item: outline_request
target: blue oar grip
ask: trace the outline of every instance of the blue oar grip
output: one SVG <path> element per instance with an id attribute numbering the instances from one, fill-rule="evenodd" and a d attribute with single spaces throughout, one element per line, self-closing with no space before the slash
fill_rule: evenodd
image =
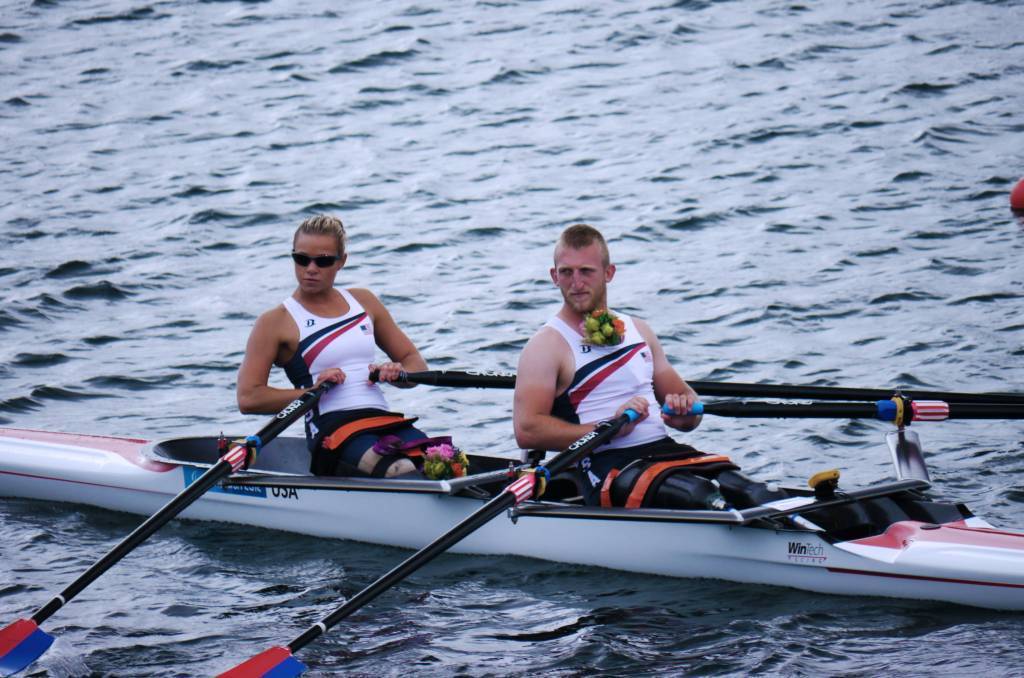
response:
<path id="1" fill-rule="evenodd" d="M 877 411 L 876 415 L 877 419 L 884 421 L 895 421 L 898 409 L 896 403 L 892 400 L 878 400 L 876 404 Z"/>
<path id="2" fill-rule="evenodd" d="M 687 416 L 696 415 L 704 415 L 704 404 L 698 401 L 694 403 L 690 410 L 684 414 Z M 670 416 L 678 415 L 678 413 L 666 403 L 662 407 L 662 412 Z"/>
<path id="3" fill-rule="evenodd" d="M 246 437 L 245 442 L 257 452 L 261 451 L 263 444 L 261 438 L 257 435 L 251 435 Z"/>
<path id="4" fill-rule="evenodd" d="M 639 413 L 632 409 L 626 409 L 623 413 L 628 417 L 631 422 L 636 420 L 640 417 Z"/>

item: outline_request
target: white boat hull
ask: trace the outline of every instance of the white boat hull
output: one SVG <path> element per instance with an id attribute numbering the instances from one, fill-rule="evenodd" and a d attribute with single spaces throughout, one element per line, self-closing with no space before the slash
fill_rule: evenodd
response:
<path id="1" fill-rule="evenodd" d="M 977 517 L 940 527 L 907 521 L 895 523 L 881 536 L 833 544 L 819 532 L 750 526 L 613 517 L 568 517 L 525 511 L 513 520 L 499 516 L 452 548 L 453 553 L 513 555 L 675 577 L 716 578 L 738 582 L 777 585 L 833 594 L 870 595 L 945 601 L 988 608 L 1024 610 L 1024 534 L 995 530 Z M 482 506 L 479 500 L 458 496 L 395 491 L 361 491 L 249 486 L 217 489 L 206 494 L 182 513 L 185 518 L 222 521 L 311 535 L 418 549 Z M 148 442 L 140 440 L 0 429 L 0 496 L 78 503 L 145 515 L 153 514 L 184 488 L 203 469 L 155 462 L 142 455 Z"/>

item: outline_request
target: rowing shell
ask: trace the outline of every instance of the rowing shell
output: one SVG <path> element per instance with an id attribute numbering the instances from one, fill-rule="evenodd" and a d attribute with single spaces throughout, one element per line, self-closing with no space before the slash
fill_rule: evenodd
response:
<path id="1" fill-rule="evenodd" d="M 506 519 L 493 520 L 451 549 L 457 553 L 522 556 L 657 575 L 723 579 L 736 582 L 785 586 L 833 594 L 870 595 L 943 601 L 988 608 L 1024 611 L 1024 533 L 999 530 L 961 508 L 953 519 L 894 522 L 876 535 L 841 541 L 799 517 L 829 504 L 810 496 L 795 496 L 773 504 L 741 510 L 711 511 L 600 508 L 562 502 L 525 502 Z M 185 518 L 222 521 L 311 535 L 418 549 L 480 507 L 482 502 L 507 483 L 507 460 L 471 456 L 471 468 L 484 473 L 450 481 L 312 477 L 307 472 L 309 456 L 303 438 L 278 438 L 263 449 L 258 466 L 205 495 L 182 514 Z M 185 438 L 153 443 L 145 440 L 0 428 L 0 496 L 71 502 L 146 515 L 152 514 L 218 459 L 216 443 L 213 438 Z M 914 493 L 927 488 L 926 481 L 907 479 L 845 493 L 839 504 Z"/>

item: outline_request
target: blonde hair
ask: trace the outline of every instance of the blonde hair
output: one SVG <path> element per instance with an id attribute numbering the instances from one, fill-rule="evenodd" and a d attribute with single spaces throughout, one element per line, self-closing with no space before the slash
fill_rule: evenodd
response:
<path id="1" fill-rule="evenodd" d="M 345 229 L 341 220 L 333 216 L 320 214 L 310 217 L 304 220 L 297 229 L 293 237 L 293 250 L 299 234 L 312 235 L 328 235 L 336 238 L 338 255 L 342 256 L 345 252 Z"/>
<path id="2" fill-rule="evenodd" d="M 554 255 L 556 263 L 560 248 L 566 247 L 576 250 L 585 248 L 596 242 L 601 248 L 603 265 L 607 267 L 610 263 L 610 254 L 604 237 L 597 229 L 589 225 L 580 223 L 570 226 L 563 231 L 556 245 Z"/>

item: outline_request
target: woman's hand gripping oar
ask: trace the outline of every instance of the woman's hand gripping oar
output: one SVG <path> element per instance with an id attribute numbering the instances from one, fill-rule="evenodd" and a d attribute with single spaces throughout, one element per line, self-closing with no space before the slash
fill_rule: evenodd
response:
<path id="1" fill-rule="evenodd" d="M 27 619 L 19 619 L 0 631 L 0 675 L 9 676 L 24 669 L 41 656 L 52 644 L 54 637 L 38 626 L 160 528 L 189 506 L 220 481 L 239 469 L 247 468 L 253 463 L 260 448 L 277 436 L 315 405 L 323 394 L 332 386 L 333 382 L 325 382 L 293 401 L 256 434 L 233 444 L 218 462 L 126 537 L 59 594 Z"/>
<path id="2" fill-rule="evenodd" d="M 308 629 L 286 646 L 276 646 L 263 652 L 222 674 L 219 678 L 285 678 L 301 675 L 307 667 L 292 655 L 350 615 L 509 508 L 534 496 L 537 475 L 552 476 L 564 471 L 612 437 L 626 424 L 638 418 L 638 413 L 627 409 L 623 414 L 611 421 L 600 422 L 595 428 L 554 457 L 550 463 L 520 477 L 470 516 L 352 597 L 343 605 Z"/>

